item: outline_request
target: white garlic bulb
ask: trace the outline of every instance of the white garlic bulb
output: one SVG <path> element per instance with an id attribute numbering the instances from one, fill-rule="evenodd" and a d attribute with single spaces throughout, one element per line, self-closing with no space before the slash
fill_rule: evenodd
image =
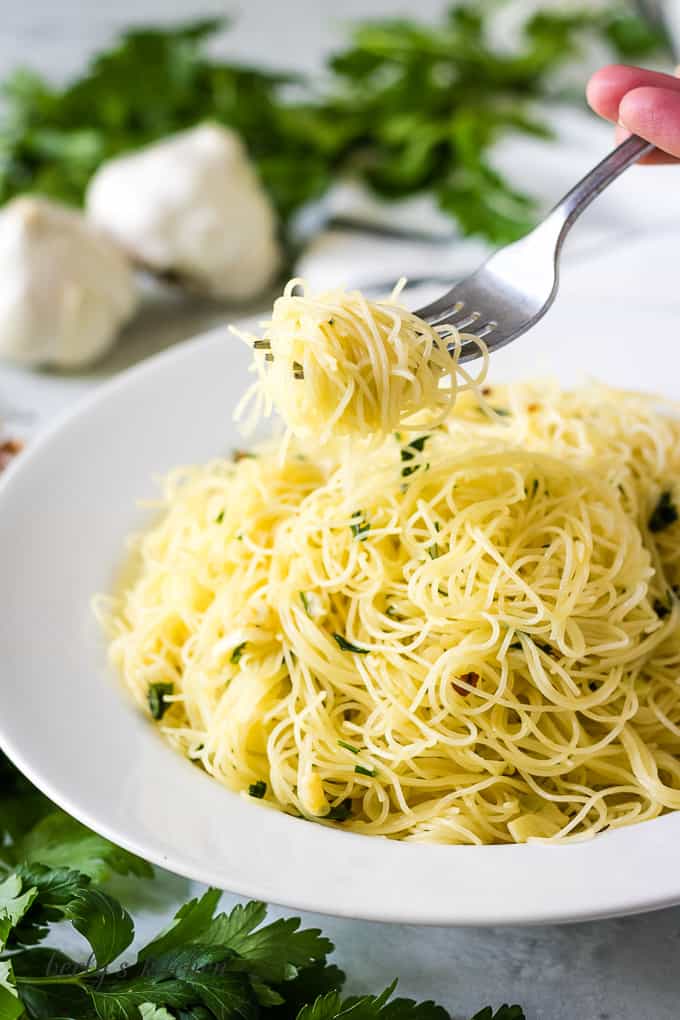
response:
<path id="1" fill-rule="evenodd" d="M 75 367 L 94 361 L 112 345 L 120 328 L 132 315 L 137 305 L 137 297 L 132 269 L 112 242 L 97 231 L 78 211 L 41 197 L 23 196 L 10 201 L 0 212 L 0 356 L 24 365 Z"/>
<path id="2" fill-rule="evenodd" d="M 198 291 L 218 298 L 241 300 L 255 296 L 271 282 L 279 263 L 275 214 L 241 142 L 236 133 L 213 123 L 206 123 L 103 164 L 91 180 L 86 199 L 87 212 L 93 222 L 107 232 L 135 260 L 158 274 L 170 276 Z"/>

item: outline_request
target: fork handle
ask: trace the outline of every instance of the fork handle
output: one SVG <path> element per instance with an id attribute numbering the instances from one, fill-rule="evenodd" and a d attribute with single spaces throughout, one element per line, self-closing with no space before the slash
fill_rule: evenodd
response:
<path id="1" fill-rule="evenodd" d="M 632 135 L 611 152 L 588 173 L 561 199 L 544 220 L 544 224 L 557 229 L 557 250 L 558 254 L 567 233 L 575 221 L 597 196 L 625 170 L 634 163 L 655 149 L 654 145 L 636 135 Z"/>

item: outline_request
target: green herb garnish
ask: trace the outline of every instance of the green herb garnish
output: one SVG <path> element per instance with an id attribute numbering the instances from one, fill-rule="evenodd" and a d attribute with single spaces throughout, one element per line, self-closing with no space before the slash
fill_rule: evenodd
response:
<path id="1" fill-rule="evenodd" d="M 355 755 L 360 753 L 360 748 L 355 746 L 338 738 L 337 744 L 341 747 Z"/>
<path id="2" fill-rule="evenodd" d="M 224 519 L 224 514 L 225 514 L 224 510 L 222 510 L 215 519 L 215 523 L 218 524 L 222 524 Z"/>
<path id="3" fill-rule="evenodd" d="M 660 619 L 666 618 L 672 611 L 674 599 L 673 592 L 668 590 L 664 599 L 655 598 L 653 602 L 653 610 Z"/>
<path id="4" fill-rule="evenodd" d="M 498 416 L 504 417 L 507 416 L 511 416 L 512 413 L 511 410 L 503 407 L 491 407 L 491 410 Z"/>
<path id="5" fill-rule="evenodd" d="M 247 640 L 238 645 L 234 648 L 230 657 L 230 663 L 236 665 L 240 662 L 242 656 L 247 644 Z"/>
<path id="6" fill-rule="evenodd" d="M 369 522 L 364 519 L 362 510 L 353 512 L 352 517 L 354 521 L 350 526 L 354 538 L 356 538 L 360 541 L 364 541 L 366 538 L 371 526 Z"/>
<path id="7" fill-rule="evenodd" d="M 171 682 L 150 683 L 147 694 L 147 699 L 149 708 L 151 715 L 154 720 L 161 720 L 171 704 L 164 699 L 174 693 L 174 684 Z"/>
<path id="8" fill-rule="evenodd" d="M 431 435 L 427 434 L 416 438 L 409 442 L 406 446 L 401 448 L 400 456 L 402 462 L 408 462 L 415 458 L 417 453 L 422 453 L 424 447 Z M 420 465 L 415 464 L 403 467 L 401 472 L 402 476 L 407 477 L 416 471 Z"/>
<path id="9" fill-rule="evenodd" d="M 330 809 L 330 810 L 324 817 L 327 819 L 339 822 L 345 822 L 351 815 L 351 809 L 352 803 L 351 798 L 347 798 Z"/>
<path id="10" fill-rule="evenodd" d="M 341 650 L 351 652 L 358 654 L 368 654 L 370 650 L 359 647 L 346 640 L 343 636 L 334 632 L 333 636 Z"/>
<path id="11" fill-rule="evenodd" d="M 304 591 L 300 591 L 299 595 L 304 609 L 306 614 L 311 617 L 310 607 L 308 599 L 306 594 Z"/>
<path id="12" fill-rule="evenodd" d="M 648 522 L 649 530 L 654 533 L 661 532 L 676 522 L 679 516 L 678 511 L 670 490 L 664 490 L 661 494 Z"/>
<path id="13" fill-rule="evenodd" d="M 369 768 L 361 765 L 357 765 L 354 770 L 356 774 L 357 774 L 369 777 L 375 777 L 377 773 L 375 769 Z"/>
<path id="14" fill-rule="evenodd" d="M 258 799 L 264 798 L 267 790 L 267 786 L 266 782 L 261 780 L 249 785 L 248 792 L 251 797 Z"/>

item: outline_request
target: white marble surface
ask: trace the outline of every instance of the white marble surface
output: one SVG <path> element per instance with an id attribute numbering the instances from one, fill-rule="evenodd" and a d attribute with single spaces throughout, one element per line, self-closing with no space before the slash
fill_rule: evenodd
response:
<path id="1" fill-rule="evenodd" d="M 462 1020 L 486 1003 L 521 1002 L 532 1020 L 676 1020 L 680 1014 L 680 910 L 676 908 L 641 917 L 563 927 L 532 929 L 416 929 L 306 916 L 305 923 L 320 923 L 337 944 L 337 961 L 349 971 L 351 990 L 377 990 L 399 974 L 401 994 L 438 999 Z M 85 56 L 123 24 L 229 12 L 238 14 L 237 28 L 220 42 L 221 51 L 244 59 L 261 58 L 284 67 L 313 68 L 334 43 L 338 24 L 360 14 L 412 13 L 411 0 L 288 0 L 241 0 L 240 4 L 200 0 L 73 0 L 0 0 L 0 76 L 19 63 L 29 64 L 61 78 L 79 68 Z M 127 331 L 118 349 L 97 369 L 81 375 L 36 374 L 0 367 L 0 408 L 12 406 L 33 415 L 38 428 L 117 370 L 224 319 L 225 309 L 196 302 L 169 300 L 165 297 L 149 301 L 142 318 Z M 142 933 L 163 922 L 171 904 L 185 897 L 190 889 L 185 881 L 166 874 L 148 888 L 148 899 L 139 902 Z M 436 0 L 420 0 L 419 9 L 426 16 L 446 6 Z M 559 191 L 559 167 L 548 190 Z M 628 266 L 627 286 L 632 286 L 636 266 Z M 680 221 L 680 182 L 674 217 Z"/>

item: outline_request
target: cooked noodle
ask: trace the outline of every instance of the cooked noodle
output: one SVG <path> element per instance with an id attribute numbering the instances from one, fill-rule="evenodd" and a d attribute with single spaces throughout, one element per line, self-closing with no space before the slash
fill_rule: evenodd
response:
<path id="1" fill-rule="evenodd" d="M 673 511 L 680 463 L 680 423 L 659 401 L 598 386 L 566 392 L 532 383 L 486 392 L 494 417 L 468 392 L 441 428 L 389 436 L 379 445 L 335 443 L 321 449 L 310 440 L 291 439 L 282 458 L 276 443 L 259 448 L 254 456 L 175 471 L 166 482 L 161 520 L 139 541 L 136 579 L 120 598 L 99 608 L 112 632 L 111 656 L 139 704 L 146 707 L 151 684 L 173 684 L 160 727 L 175 747 L 233 790 L 260 795 L 283 810 L 358 832 L 421 842 L 491 843 L 580 838 L 680 808 L 680 608 L 672 587 L 680 582 L 680 527 L 668 511 L 660 527 L 649 527 L 661 499 Z"/>
<path id="2" fill-rule="evenodd" d="M 253 347 L 258 380 L 246 394 L 236 414 L 242 416 L 251 405 L 253 419 L 277 409 L 293 433 L 323 440 L 339 435 L 383 435 L 398 427 L 409 429 L 408 417 L 418 411 L 422 425 L 424 411 L 431 428 L 446 419 L 459 393 L 478 386 L 486 374 L 487 352 L 483 342 L 471 334 L 462 334 L 451 326 L 432 327 L 397 303 L 401 283 L 387 301 L 372 302 L 359 292 L 335 290 L 313 296 L 304 291 L 304 281 L 291 280 L 276 303 L 262 338 L 234 331 Z M 481 367 L 472 377 L 459 362 L 463 340 L 476 344 L 481 352 Z"/>

